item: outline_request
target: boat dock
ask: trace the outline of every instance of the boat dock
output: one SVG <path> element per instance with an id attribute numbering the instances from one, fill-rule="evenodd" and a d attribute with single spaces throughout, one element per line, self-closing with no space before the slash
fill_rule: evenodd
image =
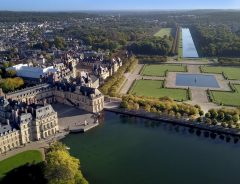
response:
<path id="1" fill-rule="evenodd" d="M 83 133 L 88 131 L 98 126 L 99 124 L 98 119 L 97 121 L 88 123 L 87 122 L 83 123 L 74 125 L 76 126 L 69 127 L 69 132 L 72 133 Z"/>

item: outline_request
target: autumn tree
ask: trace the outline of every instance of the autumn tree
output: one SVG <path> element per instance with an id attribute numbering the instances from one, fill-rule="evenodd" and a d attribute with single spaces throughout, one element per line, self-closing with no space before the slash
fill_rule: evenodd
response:
<path id="1" fill-rule="evenodd" d="M 49 184 L 89 184 L 83 176 L 80 170 L 80 161 L 77 159 L 71 156 L 67 150 L 66 151 L 65 146 L 60 143 L 57 143 L 50 147 L 49 151 L 46 155 L 46 159 L 45 176 L 48 181 Z"/>

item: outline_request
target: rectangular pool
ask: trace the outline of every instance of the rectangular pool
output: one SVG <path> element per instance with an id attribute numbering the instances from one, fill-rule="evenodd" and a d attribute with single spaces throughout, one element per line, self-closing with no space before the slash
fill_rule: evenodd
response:
<path id="1" fill-rule="evenodd" d="M 190 30 L 187 28 L 182 28 L 182 42 L 183 46 L 182 44 L 183 54 L 183 58 L 198 58 L 199 56 L 194 43 L 193 40 Z"/>
<path id="2" fill-rule="evenodd" d="M 176 79 L 176 86 L 187 86 L 198 87 L 215 88 L 220 88 L 220 87 L 214 75 L 210 75 L 196 74 L 177 74 Z"/>

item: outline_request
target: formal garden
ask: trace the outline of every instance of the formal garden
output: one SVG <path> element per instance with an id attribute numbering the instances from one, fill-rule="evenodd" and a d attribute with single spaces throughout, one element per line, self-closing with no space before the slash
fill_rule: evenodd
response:
<path id="1" fill-rule="evenodd" d="M 231 106 L 235 106 L 239 107 L 240 105 L 240 85 L 234 84 L 236 85 L 231 85 L 232 91 L 233 92 L 216 91 L 208 91 L 209 96 L 211 101 L 220 105 Z"/>
<path id="2" fill-rule="evenodd" d="M 164 81 L 156 80 L 136 80 L 130 90 L 129 93 L 132 94 L 139 96 L 153 97 L 158 98 L 164 97 L 166 96 L 171 98 L 177 101 L 184 101 L 189 100 L 190 97 L 189 92 L 187 89 L 175 89 L 165 88 L 165 83 Z"/>
<path id="3" fill-rule="evenodd" d="M 200 69 L 202 73 L 208 73 L 219 74 L 223 74 L 226 79 L 233 80 L 240 80 L 240 67 L 236 66 L 235 67 L 219 66 L 201 66 Z"/>
<path id="4" fill-rule="evenodd" d="M 150 65 L 145 65 L 141 72 L 141 75 L 146 76 L 152 76 L 165 77 L 168 71 L 169 72 L 187 72 L 187 67 L 186 65 L 170 64 L 158 64 L 160 65 L 148 64 Z"/>

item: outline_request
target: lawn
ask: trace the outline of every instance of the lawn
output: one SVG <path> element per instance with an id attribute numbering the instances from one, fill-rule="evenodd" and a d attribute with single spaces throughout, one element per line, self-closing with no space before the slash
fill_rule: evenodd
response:
<path id="1" fill-rule="evenodd" d="M 183 44 L 182 35 L 182 31 L 180 30 L 182 30 L 180 27 L 179 33 L 178 48 L 178 60 L 180 61 L 182 59 L 183 55 Z"/>
<path id="2" fill-rule="evenodd" d="M 2 161 L 0 161 L 0 179 L 8 172 L 14 169 L 24 165 L 28 163 L 38 163 L 42 161 L 43 160 L 42 155 L 39 151 L 33 150 L 29 151 L 23 152 L 12 157 L 6 159 Z"/>
<path id="3" fill-rule="evenodd" d="M 221 91 L 223 92 L 219 91 L 211 91 L 211 95 L 213 99 L 216 103 L 225 105 L 230 106 L 240 106 L 240 85 L 234 85 L 235 89 L 236 87 L 236 92 L 227 92 Z"/>
<path id="4" fill-rule="evenodd" d="M 202 68 L 202 72 L 205 73 L 211 73 L 220 74 L 224 73 L 224 74 L 228 79 L 233 80 L 240 80 L 240 67 L 231 67 L 215 66 L 202 66 L 204 67 L 200 67 Z"/>
<path id="5" fill-rule="evenodd" d="M 155 37 L 159 37 L 170 36 L 172 31 L 172 28 L 164 28 L 160 29 L 157 33 L 154 34 Z"/>
<path id="6" fill-rule="evenodd" d="M 131 94 L 134 94 L 139 96 L 143 96 L 159 98 L 167 96 L 175 100 L 180 101 L 184 101 L 188 100 L 187 90 L 183 89 L 176 89 L 162 88 L 163 82 L 164 81 L 150 80 L 137 80 L 133 85 L 130 91 Z"/>
<path id="7" fill-rule="evenodd" d="M 153 65 L 149 64 L 151 65 L 145 65 L 141 73 L 142 75 L 149 76 L 159 76 L 161 77 L 166 76 L 166 71 L 171 72 L 187 72 L 186 66 L 180 65 L 173 65 L 161 64 L 157 65 L 151 64 Z"/>

